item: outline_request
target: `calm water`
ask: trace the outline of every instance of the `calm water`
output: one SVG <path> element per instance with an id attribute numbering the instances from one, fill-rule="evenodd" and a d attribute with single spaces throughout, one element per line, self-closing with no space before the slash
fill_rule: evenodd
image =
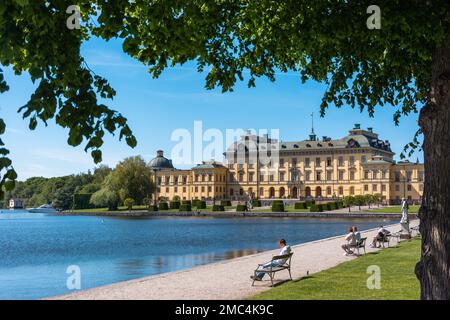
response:
<path id="1" fill-rule="evenodd" d="M 251 218 L 212 218 L 178 217 L 137 219 L 90 217 L 61 217 L 33 214 L 17 211 L 10 213 L 4 210 L 0 215 L 0 299 L 33 299 L 62 294 L 70 292 L 66 286 L 68 265 L 78 265 L 81 270 L 81 285 L 83 289 L 165 272 L 173 271 L 276 248 L 277 238 L 286 238 L 290 244 L 297 244 L 345 233 L 349 225 L 356 224 L 361 230 L 376 227 L 390 220 L 335 219 Z"/>

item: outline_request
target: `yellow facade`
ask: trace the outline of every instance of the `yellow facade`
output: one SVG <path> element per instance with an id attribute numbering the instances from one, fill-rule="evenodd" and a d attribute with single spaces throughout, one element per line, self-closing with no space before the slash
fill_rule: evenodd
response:
<path id="1" fill-rule="evenodd" d="M 307 140 L 292 142 L 281 142 L 265 137 L 248 134 L 242 136 L 241 140 L 230 146 L 224 154 L 226 158 L 226 165 L 215 162 L 205 162 L 189 170 L 178 170 L 172 167 L 155 169 L 155 176 L 158 188 L 158 198 L 171 199 L 178 195 L 182 200 L 203 199 L 207 200 L 218 199 L 243 200 L 249 197 L 263 199 L 303 199 L 309 197 L 320 199 L 337 199 L 349 195 L 380 194 L 385 202 L 399 202 L 402 197 L 417 202 L 421 200 L 423 188 L 424 164 L 405 162 L 396 163 L 393 159 L 394 154 L 391 150 L 389 142 L 380 140 L 378 136 L 371 128 L 364 130 L 357 124 L 344 138 L 333 140 L 324 136 L 320 141 L 313 132 Z M 240 145 L 248 146 L 249 141 L 258 146 L 263 143 L 269 143 L 277 146 L 278 154 L 276 161 L 264 166 L 252 155 L 252 151 L 247 151 L 244 157 L 236 156 Z"/>

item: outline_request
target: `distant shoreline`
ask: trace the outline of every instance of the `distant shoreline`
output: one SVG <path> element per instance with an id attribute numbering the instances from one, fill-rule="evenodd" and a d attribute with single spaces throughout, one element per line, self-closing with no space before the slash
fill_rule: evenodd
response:
<path id="1" fill-rule="evenodd" d="M 92 212 L 76 212 L 66 211 L 57 213 L 58 216 L 93 216 L 116 217 L 186 217 L 221 217 L 225 218 L 230 217 L 268 217 L 277 218 L 281 217 L 298 218 L 387 218 L 400 219 L 402 215 L 395 213 L 381 213 L 359 212 L 352 212 L 346 213 L 338 212 L 334 213 L 330 212 L 247 212 L 243 213 L 229 212 L 198 212 L 194 211 L 188 212 L 165 212 L 157 211 L 151 212 L 144 210 L 134 211 L 114 211 Z"/>

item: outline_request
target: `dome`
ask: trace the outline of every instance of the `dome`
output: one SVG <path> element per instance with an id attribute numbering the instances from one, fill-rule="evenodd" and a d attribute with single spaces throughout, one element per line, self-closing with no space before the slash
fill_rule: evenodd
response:
<path id="1" fill-rule="evenodd" d="M 149 162 L 149 166 L 154 170 L 167 169 L 173 169 L 172 161 L 168 159 L 163 156 L 163 152 L 162 150 L 158 150 L 157 152 L 157 156 Z"/>

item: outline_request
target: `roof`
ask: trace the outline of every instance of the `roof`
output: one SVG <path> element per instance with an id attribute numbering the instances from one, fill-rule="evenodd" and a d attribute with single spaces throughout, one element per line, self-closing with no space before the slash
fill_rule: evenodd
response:
<path id="1" fill-rule="evenodd" d="M 211 162 L 204 162 L 201 164 L 197 164 L 194 168 L 193 166 L 192 170 L 207 169 L 221 168 L 225 168 L 222 164 L 214 161 L 209 161 Z"/>
<path id="2" fill-rule="evenodd" d="M 280 151 L 297 151 L 313 150 L 317 151 L 322 150 L 330 150 L 352 148 L 373 148 L 394 154 L 391 150 L 389 140 L 384 141 L 378 138 L 378 135 L 370 131 L 362 130 L 351 130 L 348 135 L 340 139 L 332 139 L 324 136 L 322 140 L 306 140 L 286 142 L 279 142 L 276 140 L 269 141 L 273 144 L 270 148 L 275 149 L 279 148 Z M 227 149 L 227 153 L 232 153 L 240 149 L 244 148 L 247 150 L 254 148 L 267 141 L 265 137 L 259 137 L 255 135 L 249 136 L 242 136 L 240 140 L 234 143 Z M 260 150 L 264 150 L 263 146 Z"/>
<path id="3" fill-rule="evenodd" d="M 157 152 L 157 156 L 151 160 L 150 161 L 148 165 L 154 170 L 169 169 L 174 169 L 173 165 L 171 160 L 168 159 L 163 156 L 163 152 L 162 150 L 158 150 Z"/>

